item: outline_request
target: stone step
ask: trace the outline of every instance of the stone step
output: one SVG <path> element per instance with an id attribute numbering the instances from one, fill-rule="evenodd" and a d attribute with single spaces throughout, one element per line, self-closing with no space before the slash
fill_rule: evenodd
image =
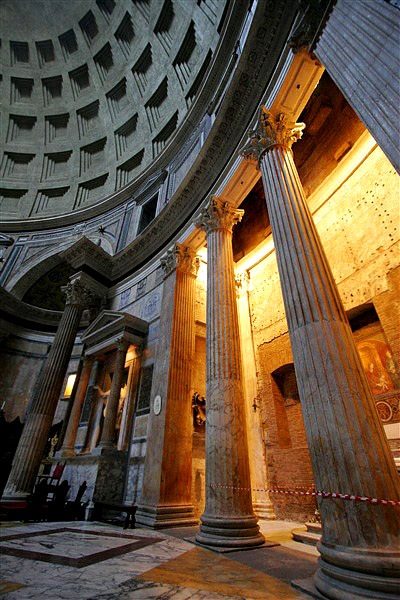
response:
<path id="1" fill-rule="evenodd" d="M 292 536 L 295 541 L 304 543 L 315 546 L 321 537 L 321 533 L 317 533 L 308 531 L 300 530 L 292 530 Z"/>
<path id="2" fill-rule="evenodd" d="M 306 522 L 305 524 L 307 528 L 307 531 L 310 532 L 318 534 L 320 537 L 322 534 L 322 527 L 321 523 L 317 522 Z"/>

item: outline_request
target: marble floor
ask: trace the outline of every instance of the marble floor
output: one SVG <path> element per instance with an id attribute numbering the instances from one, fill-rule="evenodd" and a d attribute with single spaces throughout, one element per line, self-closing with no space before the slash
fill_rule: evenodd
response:
<path id="1" fill-rule="evenodd" d="M 122 530 L 119 526 L 95 522 L 35 523 L 31 524 L 3 523 L 0 532 L 1 573 L 0 596 L 8 600 L 106 600 L 161 599 L 186 600 L 261 599 L 270 600 L 283 599 L 292 600 L 310 598 L 290 585 L 291 579 L 310 577 L 316 570 L 317 551 L 313 547 L 293 541 L 289 531 L 302 525 L 283 521 L 265 522 L 260 522 L 261 528 L 268 541 L 266 546 L 258 549 L 225 553 L 217 553 L 191 543 L 196 530 L 188 529 L 154 531 L 147 529 Z"/>

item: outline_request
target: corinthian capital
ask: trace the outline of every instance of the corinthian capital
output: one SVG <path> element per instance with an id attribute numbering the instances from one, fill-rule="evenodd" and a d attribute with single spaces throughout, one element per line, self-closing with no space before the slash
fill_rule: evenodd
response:
<path id="1" fill-rule="evenodd" d="M 251 290 L 251 285 L 250 276 L 248 271 L 243 272 L 235 274 L 236 295 L 239 297 L 248 292 Z"/>
<path id="2" fill-rule="evenodd" d="M 62 290 L 64 294 L 65 300 L 65 305 L 76 305 L 81 306 L 85 308 L 89 308 L 95 304 L 97 299 L 96 295 L 88 288 L 78 281 L 74 281 L 68 283 Z"/>
<path id="3" fill-rule="evenodd" d="M 181 271 L 187 274 L 196 276 L 199 268 L 200 262 L 199 258 L 196 256 L 196 252 L 190 247 L 179 244 L 175 244 L 173 249 L 168 251 L 166 256 L 161 259 L 161 264 L 166 276 L 176 269 Z"/>
<path id="4" fill-rule="evenodd" d="M 283 113 L 275 116 L 263 106 L 260 108 L 260 118 L 259 127 L 249 131 L 249 143 L 241 150 L 240 154 L 246 158 L 256 160 L 259 162 L 266 151 L 275 146 L 281 146 L 290 149 L 295 141 L 301 138 L 302 132 L 305 127 L 305 123 L 296 123 L 289 121 Z"/>
<path id="5" fill-rule="evenodd" d="M 221 200 L 215 196 L 212 196 L 209 205 L 201 211 L 200 215 L 195 222 L 196 227 L 203 229 L 207 234 L 211 231 L 219 229 L 225 229 L 231 232 L 234 225 L 241 221 L 244 213 L 244 210 L 234 208 L 230 203 Z"/>

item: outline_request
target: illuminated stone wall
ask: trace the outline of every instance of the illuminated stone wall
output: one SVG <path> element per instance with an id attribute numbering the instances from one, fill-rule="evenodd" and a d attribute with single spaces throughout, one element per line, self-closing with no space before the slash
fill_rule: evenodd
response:
<path id="1" fill-rule="evenodd" d="M 399 304 L 399 212 L 398 207 L 399 187 L 397 175 L 379 148 L 375 148 L 355 172 L 341 186 L 339 181 L 335 192 L 324 202 L 319 199 L 320 208 L 313 215 L 346 310 L 350 310 L 372 302 L 380 318 L 384 333 L 398 361 L 399 339 L 394 307 Z M 305 485 L 313 480 L 302 419 L 300 403 L 285 402 L 272 375 L 274 371 L 283 365 L 293 363 L 275 256 L 273 252 L 251 270 L 252 289 L 251 296 L 251 312 L 258 367 L 262 422 L 266 447 L 270 485 L 288 486 Z M 273 494 L 271 498 L 277 517 L 303 520 L 314 512 L 314 501 Z M 392 450 L 397 443 L 391 440 Z"/>

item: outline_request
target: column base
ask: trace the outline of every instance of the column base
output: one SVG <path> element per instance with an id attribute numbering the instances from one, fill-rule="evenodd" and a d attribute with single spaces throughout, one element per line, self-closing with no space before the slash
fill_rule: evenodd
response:
<path id="1" fill-rule="evenodd" d="M 5 490 L 3 495 L 1 498 L 1 502 L 3 503 L 7 503 L 22 502 L 26 501 L 30 498 L 31 494 L 32 493 L 24 492 L 20 492 L 16 491 L 14 492 L 10 490 Z"/>
<path id="2" fill-rule="evenodd" d="M 160 506 L 161 505 L 153 506 L 139 505 L 136 514 L 136 524 L 145 527 L 156 529 L 184 526 L 198 525 L 198 520 L 194 514 L 194 509 L 192 505 Z"/>
<path id="3" fill-rule="evenodd" d="M 349 548 L 337 546 L 329 549 L 322 540 L 317 546 L 321 554 L 319 561 L 319 569 L 314 577 L 315 586 L 322 595 L 332 600 L 353 600 L 368 599 L 393 600 L 398 597 L 400 586 L 400 551 L 396 550 L 390 551 L 383 550 Z"/>
<path id="4" fill-rule="evenodd" d="M 74 457 L 76 456 L 76 452 L 72 449 L 68 448 L 61 448 L 60 450 L 56 452 L 54 456 L 56 459 L 63 458 Z"/>
<path id="5" fill-rule="evenodd" d="M 119 452 L 116 447 L 117 446 L 111 445 L 109 446 L 98 446 L 92 449 L 93 450 L 87 454 L 89 454 L 93 456 L 99 456 L 108 455 L 119 454 Z"/>
<path id="6" fill-rule="evenodd" d="M 271 502 L 256 502 L 252 504 L 255 515 L 260 519 L 267 520 L 275 520 L 276 516 L 274 512 L 273 507 Z"/>
<path id="7" fill-rule="evenodd" d="M 110 441 L 106 441 L 104 442 L 100 442 L 92 451 L 93 454 L 94 450 L 101 449 L 115 449 L 117 445 Z"/>
<path id="8" fill-rule="evenodd" d="M 235 548 L 256 547 L 262 545 L 265 541 L 264 537 L 260 532 L 257 523 L 257 518 L 253 516 L 233 518 L 217 517 L 211 517 L 203 514 L 201 518 L 201 523 L 200 530 L 196 536 L 196 542 L 202 545 L 229 548 Z"/>

